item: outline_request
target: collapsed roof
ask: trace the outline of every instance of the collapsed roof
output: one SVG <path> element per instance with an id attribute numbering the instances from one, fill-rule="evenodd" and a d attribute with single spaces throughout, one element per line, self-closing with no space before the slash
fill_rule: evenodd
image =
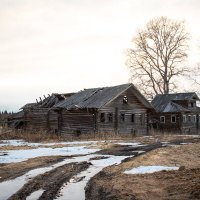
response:
<path id="1" fill-rule="evenodd" d="M 105 87 L 97 88 L 85 89 L 73 95 L 61 102 L 55 105 L 53 108 L 60 109 L 66 109 L 68 110 L 73 109 L 96 108 L 100 108 L 104 106 L 117 97 L 123 92 L 128 89 L 132 87 L 137 98 L 148 108 L 152 108 L 151 104 L 147 101 L 143 95 L 136 89 L 134 85 L 129 83 L 130 84 L 117 85 L 119 86 Z"/>

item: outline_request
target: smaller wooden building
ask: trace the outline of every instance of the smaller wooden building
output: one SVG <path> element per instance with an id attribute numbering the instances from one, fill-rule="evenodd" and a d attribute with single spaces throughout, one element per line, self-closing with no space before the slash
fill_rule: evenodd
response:
<path id="1" fill-rule="evenodd" d="M 188 93 L 182 93 L 170 94 L 158 95 L 153 99 L 152 104 L 156 112 L 152 112 L 150 116 L 150 121 L 152 125 L 154 128 L 164 132 L 183 133 L 190 134 L 197 133 L 197 132 L 200 127 L 200 109 L 197 105 L 197 101 L 199 101 L 199 98 L 196 93 L 192 92 Z"/>
<path id="2" fill-rule="evenodd" d="M 126 84 L 110 87 L 105 87 L 97 88 L 85 89 L 73 95 L 61 102 L 52 107 L 53 110 L 58 113 L 58 131 L 63 134 L 70 133 L 82 134 L 82 133 L 86 134 L 95 133 L 93 134 L 104 133 L 127 134 L 147 134 L 148 130 L 147 122 L 147 116 L 149 112 L 152 108 L 151 104 L 147 101 L 143 95 L 138 91 L 134 85 L 129 83 L 130 84 Z"/>

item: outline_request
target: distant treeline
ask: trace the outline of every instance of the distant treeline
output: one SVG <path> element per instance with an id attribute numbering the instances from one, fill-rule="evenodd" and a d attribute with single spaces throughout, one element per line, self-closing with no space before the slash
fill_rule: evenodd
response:
<path id="1" fill-rule="evenodd" d="M 0 125 L 3 125 L 8 117 L 14 114 L 13 112 L 9 112 L 6 110 L 4 111 L 0 111 Z"/>

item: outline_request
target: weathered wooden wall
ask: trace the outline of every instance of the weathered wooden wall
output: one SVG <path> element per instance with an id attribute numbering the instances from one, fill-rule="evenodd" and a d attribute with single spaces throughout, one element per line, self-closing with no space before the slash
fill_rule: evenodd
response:
<path id="1" fill-rule="evenodd" d="M 198 124 L 199 123 L 197 118 L 195 122 L 191 117 L 191 121 L 188 121 L 184 122 L 183 117 L 183 115 L 189 116 L 187 115 L 194 116 L 194 115 L 197 117 L 197 115 L 193 113 L 151 113 L 150 117 L 151 121 L 156 121 L 158 122 L 153 124 L 154 128 L 159 130 L 163 132 L 186 133 L 195 133 L 197 132 Z M 176 116 L 176 122 L 174 123 L 171 122 L 171 115 Z M 165 123 L 160 122 L 160 117 L 163 116 L 165 117 Z"/>
<path id="2" fill-rule="evenodd" d="M 104 107 L 99 110 L 98 119 L 98 131 L 100 132 L 111 131 L 117 134 L 147 134 L 147 110 L 145 106 L 140 102 L 134 94 L 134 92 L 131 88 L 121 94 L 115 99 Z M 100 118 L 100 114 L 105 112 L 106 116 L 106 121 L 101 123 Z M 108 121 L 107 116 L 108 113 L 113 113 L 113 121 L 112 123 Z M 128 100 L 127 104 L 123 103 L 123 99 L 125 95 L 126 96 Z M 125 114 L 125 119 L 123 122 L 121 119 L 121 114 Z M 135 116 L 135 118 L 134 122 L 132 122 L 131 117 L 133 113 Z"/>
<path id="3" fill-rule="evenodd" d="M 30 109 L 24 110 L 24 114 L 25 128 L 27 130 L 38 130 L 47 131 L 48 129 L 48 110 L 50 109 L 44 108 L 33 108 L 35 109 Z"/>
<path id="4" fill-rule="evenodd" d="M 70 111 L 62 110 L 61 115 L 59 118 L 59 130 L 60 130 L 62 134 L 71 133 L 73 133 L 79 135 L 84 133 L 85 134 L 94 133 L 95 129 L 95 115 L 92 113 L 87 112 L 89 111 L 80 111 L 82 110 L 76 111 Z"/>

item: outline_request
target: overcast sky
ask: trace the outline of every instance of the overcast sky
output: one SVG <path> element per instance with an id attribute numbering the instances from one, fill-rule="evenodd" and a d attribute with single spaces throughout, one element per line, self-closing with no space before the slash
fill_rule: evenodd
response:
<path id="1" fill-rule="evenodd" d="M 28 102 L 34 102 L 37 97 L 57 92 L 73 92 L 78 91 L 84 88 L 116 85 L 129 82 L 129 72 L 125 65 L 125 50 L 131 46 L 131 40 L 139 27 L 141 28 L 151 19 L 158 16 L 165 16 L 175 19 L 186 21 L 188 31 L 191 33 L 192 41 L 190 59 L 191 63 L 196 63 L 200 57 L 197 57 L 197 48 L 200 43 L 200 30 L 199 26 L 200 12 L 200 0 L 169 0 L 165 1 L 161 0 L 0 0 L 0 110 L 8 109 L 16 111 L 23 105 Z"/>

